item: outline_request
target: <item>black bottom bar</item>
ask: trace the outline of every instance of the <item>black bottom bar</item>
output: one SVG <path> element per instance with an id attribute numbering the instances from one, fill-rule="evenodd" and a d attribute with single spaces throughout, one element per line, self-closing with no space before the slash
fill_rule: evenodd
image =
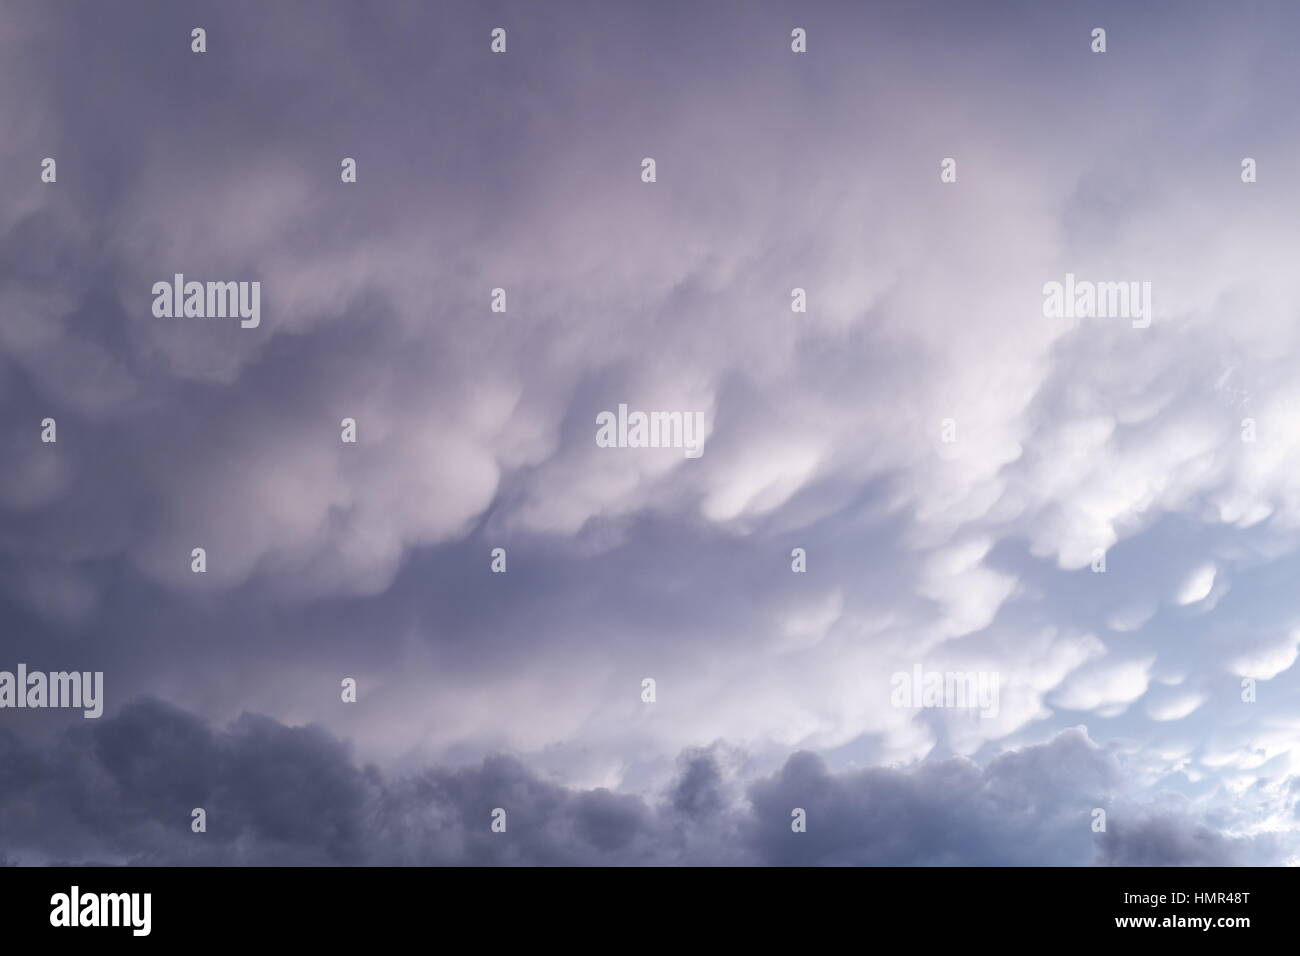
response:
<path id="1" fill-rule="evenodd" d="M 417 932 L 432 946 L 468 938 L 496 944 L 514 937 L 535 944 L 638 946 L 714 936 L 733 945 L 748 938 L 768 942 L 786 931 L 806 944 L 809 936 L 850 934 L 860 945 L 904 935 L 919 943 L 1007 943 L 1030 932 L 1046 946 L 1102 937 L 1148 944 L 1196 939 L 1223 945 L 1290 937 L 1295 929 L 1296 873 L 1286 869 L 695 869 L 691 870 L 377 869 L 300 869 L 0 868 L 0 903 L 6 941 L 39 936 L 52 942 L 75 933 L 79 945 L 103 940 L 217 943 L 280 940 L 297 944 L 402 941 Z"/>

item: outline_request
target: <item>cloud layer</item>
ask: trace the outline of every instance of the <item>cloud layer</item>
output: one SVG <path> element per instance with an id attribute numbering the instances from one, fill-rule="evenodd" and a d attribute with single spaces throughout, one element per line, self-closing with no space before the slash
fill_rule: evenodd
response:
<path id="1" fill-rule="evenodd" d="M 102 723 L 68 732 L 42 752 L 7 734 L 0 743 L 7 766 L 21 769 L 0 790 L 0 833 L 12 862 L 213 865 L 993 865 L 1233 865 L 1264 856 L 1270 842 L 1228 838 L 1171 809 L 1117 809 L 1106 832 L 1090 834 L 1091 802 L 1116 804 L 1117 763 L 1077 729 L 982 767 L 961 757 L 912 767 L 832 773 L 821 758 L 807 751 L 793 754 L 777 772 L 740 786 L 742 756 L 719 747 L 684 752 L 669 786 L 651 799 L 601 788 L 575 789 L 539 777 L 514 758 L 495 754 L 472 766 L 429 768 L 396 778 L 356 764 L 347 746 L 319 727 L 288 727 L 270 718 L 247 714 L 222 730 L 165 703 L 143 698 Z M 795 834 L 790 825 L 795 808 L 806 812 L 807 832 Z M 195 807 L 206 811 L 204 833 L 190 828 Z M 493 813 L 504 810 L 504 830 L 492 830 Z"/>
<path id="2" fill-rule="evenodd" d="M 778 3 L 466 3 L 142 5 L 117 15 L 93 3 L 9 5 L 0 38 L 0 378 L 0 666 L 105 671 L 111 718 L 79 748 L 62 740 L 61 714 L 3 712 L 10 748 L 72 789 L 113 781 L 96 820 L 24 848 L 23 857 L 357 862 L 401 858 L 404 826 L 419 834 L 411 862 L 1038 862 L 1297 861 L 1297 836 L 1300 465 L 1294 158 L 1300 157 L 1290 5 L 1098 4 L 1084 13 L 1028 4 Z M 151 316 L 151 284 L 175 275 L 262 282 L 262 325 Z M 704 454 L 596 447 L 595 416 L 619 406 L 700 411 L 708 427 Z M 1155 320 L 1044 318 L 1043 284 L 1066 276 L 1152 282 Z M 895 706 L 890 678 L 923 669 L 1000 676 L 996 715 Z M 284 807 L 256 766 L 282 745 L 325 777 L 310 809 Z M 175 748 L 180 791 L 158 795 L 110 755 Z M 162 798 L 221 807 L 206 847 L 172 841 Z M 501 789 L 520 795 L 519 842 L 478 832 L 482 801 Z M 738 759 L 725 798 L 684 757 L 703 748 Z M 794 791 L 803 806 L 837 822 L 784 843 Z M 1088 813 L 1115 792 L 1136 807 L 1094 840 Z M 1056 772 L 1059 758 L 1072 772 L 1028 786 L 1044 803 L 1015 807 L 1007 780 Z M 508 53 L 490 53 L 489 30 L 508 28 Z M 1105 55 L 1088 50 L 1095 25 L 1109 30 Z M 808 53 L 790 52 L 792 27 L 808 30 Z M 42 158 L 58 159 L 58 182 L 40 182 Z M 58 420 L 58 443 L 38 441 L 45 417 Z M 1241 182 L 1242 158 L 1258 160 L 1259 182 Z M 357 159 L 357 183 L 339 181 L 342 158 Z M 357 444 L 339 441 L 341 419 L 356 419 Z M 507 549 L 508 572 L 491 573 L 491 549 Z M 208 52 L 190 52 L 194 26 L 207 29 Z M 957 182 L 939 182 L 943 158 L 957 159 Z M 640 181 L 643 157 L 657 159 L 657 182 Z M 192 548 L 207 550 L 207 573 L 191 572 Z"/>

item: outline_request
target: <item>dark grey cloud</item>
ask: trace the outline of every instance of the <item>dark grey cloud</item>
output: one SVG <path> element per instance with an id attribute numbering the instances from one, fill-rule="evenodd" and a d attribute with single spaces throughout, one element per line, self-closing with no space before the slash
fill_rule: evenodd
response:
<path id="1" fill-rule="evenodd" d="M 1105 805 L 1118 780 L 1116 764 L 1078 731 L 1067 731 L 1046 745 L 1005 754 L 983 768 L 961 758 L 924 764 L 909 772 L 880 768 L 841 774 L 831 773 L 819 757 L 808 752 L 793 756 L 776 776 L 754 785 L 751 794 L 754 809 L 755 845 L 765 862 L 777 864 L 900 865 L 1079 865 L 1091 859 L 1090 813 L 1094 807 Z M 810 819 L 807 834 L 792 834 L 789 824 L 790 807 L 804 807 Z"/>
<path id="2" fill-rule="evenodd" d="M 1121 821 L 1108 831 L 1100 842 L 1100 863 L 1112 866 L 1226 866 L 1243 865 L 1253 857 L 1249 841 L 1234 840 L 1201 824 L 1170 816 L 1135 821 L 1132 825 Z"/>
<path id="3" fill-rule="evenodd" d="M 511 756 L 496 755 L 470 766 L 429 768 L 399 776 L 357 765 L 349 747 L 318 727 L 289 727 L 267 717 L 246 714 L 222 729 L 159 701 L 141 699 L 92 727 L 72 727 L 43 748 L 0 734 L 0 756 L 6 769 L 0 794 L 0 851 L 11 861 L 141 864 L 600 865 L 1124 865 L 1231 864 L 1267 858 L 1268 847 L 1249 847 L 1183 814 L 1143 813 L 1132 825 L 1112 797 L 1119 783 L 1115 761 L 1077 730 L 996 759 L 984 767 L 959 757 L 908 768 L 831 772 L 817 755 L 801 751 L 772 775 L 746 781 L 729 772 L 727 755 L 715 748 L 682 753 L 673 782 L 664 791 L 642 795 L 569 787 L 544 779 Z M 1110 805 L 1112 827 L 1103 836 L 1091 833 L 1091 809 Z M 194 807 L 207 810 L 207 833 L 189 831 Z M 791 831 L 791 810 L 807 812 L 807 833 Z M 492 814 L 498 807 L 506 812 L 506 832 L 491 832 Z"/>
<path id="4" fill-rule="evenodd" d="M 25 746 L 11 733 L 6 740 L 5 802 L 13 825 L 4 842 L 36 853 L 35 862 L 59 861 L 192 863 L 223 862 L 347 863 L 361 859 L 360 812 L 368 796 L 365 773 L 353 765 L 348 748 L 318 727 L 291 728 L 265 717 L 246 715 L 218 733 L 194 715 L 155 700 L 143 699 L 123 709 L 119 716 L 92 728 L 75 727 L 63 733 L 47 753 Z M 194 808 L 207 810 L 211 822 L 204 843 L 177 838 L 188 833 Z"/>

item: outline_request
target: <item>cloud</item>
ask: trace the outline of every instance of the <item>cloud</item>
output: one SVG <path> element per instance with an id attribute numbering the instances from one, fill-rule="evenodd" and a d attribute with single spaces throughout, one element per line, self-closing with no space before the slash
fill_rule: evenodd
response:
<path id="1" fill-rule="evenodd" d="M 1106 715 L 1121 713 L 1128 705 L 1142 696 L 1149 686 L 1149 671 L 1154 659 L 1096 663 L 1075 673 L 1053 694 L 1052 701 L 1055 705 L 1070 710 L 1085 711 L 1096 710 Z"/>
<path id="2" fill-rule="evenodd" d="M 1100 864 L 1110 866 L 1242 866 L 1248 858 L 1247 847 L 1204 826 L 1170 817 L 1161 817 L 1138 821 L 1131 825 L 1123 824 L 1112 825 L 1100 841 L 1101 851 Z"/>
<path id="3" fill-rule="evenodd" d="M 318 727 L 289 727 L 267 717 L 244 715 L 222 729 L 160 701 L 141 699 L 94 726 L 75 726 L 42 750 L 7 733 L 0 737 L 0 752 L 9 771 L 0 798 L 0 849 L 16 862 L 92 862 L 163 865 L 366 864 L 405 865 L 716 865 L 721 864 L 916 865 L 1088 864 L 1094 857 L 1090 809 L 1107 801 L 1122 779 L 1117 762 L 1077 729 L 979 766 L 963 757 L 912 766 L 832 773 L 814 753 L 796 752 L 772 775 L 755 777 L 722 745 L 682 752 L 669 787 L 647 795 L 572 788 L 544 779 L 512 756 L 497 755 L 468 766 L 427 768 L 395 777 L 355 763 L 349 747 Z M 1238 862 L 1241 842 L 1191 819 L 1156 815 L 1110 833 L 1100 844 L 1100 863 Z M 791 832 L 791 809 L 807 810 L 807 833 Z M 191 832 L 191 809 L 206 809 L 207 832 Z M 497 808 L 505 810 L 506 830 L 494 833 L 490 823 Z"/>
<path id="4" fill-rule="evenodd" d="M 1114 6 L 1111 38 L 1144 55 L 1092 57 L 1070 17 L 1013 3 L 916 11 L 809 3 L 810 54 L 789 55 L 787 14 L 773 6 L 510 9 L 511 54 L 492 58 L 477 5 L 404 6 L 361 17 L 352 3 L 208 6 L 209 53 L 188 52 L 191 13 L 163 7 L 104 20 L 91 3 L 13 4 L 0 39 L 0 166 L 0 446 L 0 648 L 11 662 L 108 670 L 111 714 L 138 694 L 187 703 L 169 766 L 196 748 L 217 766 L 162 794 L 135 780 L 128 738 L 167 750 L 133 709 L 108 753 L 44 754 L 37 718 L 13 726 L 13 749 L 66 778 L 46 792 L 94 792 L 133 840 L 99 845 L 105 859 L 202 851 L 160 825 L 163 804 L 201 791 L 238 834 L 217 855 L 321 861 L 365 859 L 365 812 L 450 837 L 447 859 L 653 859 L 665 840 L 695 858 L 733 858 L 656 804 L 683 754 L 719 739 L 749 755 L 749 777 L 785 772 L 846 815 L 862 791 L 891 796 L 931 773 L 980 786 L 1000 754 L 1046 745 L 1088 712 L 1091 738 L 1125 753 L 1130 785 L 1196 784 L 1221 811 L 1245 789 L 1297 772 L 1300 468 L 1292 185 L 1263 159 L 1259 184 L 1240 183 L 1235 157 L 1300 153 L 1289 102 L 1297 11 L 1275 3 L 1247 21 L 1204 2 L 1166 13 Z M 999 716 L 981 721 L 890 706 L 888 677 L 919 664 L 1001 675 Z M 709 433 L 703 457 L 595 447 L 595 415 L 620 404 L 701 411 Z M 150 285 L 175 275 L 263 282 L 262 326 L 152 317 Z M 1157 315 L 1149 330 L 1122 321 L 1045 319 L 1040 289 L 1064 276 L 1152 281 Z M 551 808 L 525 848 L 500 847 L 456 816 L 459 794 L 510 786 Z M 275 789 L 275 753 L 301 744 L 323 800 L 302 818 L 202 776 L 242 753 L 250 786 Z M 844 858 L 894 858 L 887 839 L 840 817 Z M 783 858 L 758 821 L 739 815 L 753 858 Z M 989 835 L 952 851 L 956 860 L 1007 852 Z M 977 800 L 970 823 L 980 834 L 1009 833 Z M 428 798 L 452 822 L 407 815 L 410 802 Z M 1269 681 L 1253 706 L 1240 701 L 1240 677 Z M 361 703 L 339 707 L 342 677 L 359 678 Z M 929 814 L 956 822 L 963 812 L 918 793 Z M 939 183 L 938 160 L 956 154 L 959 182 Z M 899 778 L 886 767 L 926 760 L 938 767 Z M 57 155 L 59 182 L 40 183 L 38 162 Z M 659 183 L 638 181 L 645 154 L 659 159 Z M 341 157 L 358 158 L 359 182 L 338 181 Z M 508 574 L 487 570 L 494 547 L 509 550 Z M 358 420 L 358 444 L 338 441 L 343 417 Z M 647 675 L 661 688 L 653 708 L 637 696 Z M 1046 116 L 1088 136 L 1044 135 Z M 508 313 L 488 310 L 494 287 L 508 289 Z M 351 766 L 342 737 L 382 776 Z M 38 441 L 45 417 L 58 419 L 58 443 Z M 793 287 L 807 289 L 809 312 L 790 312 Z M 192 548 L 208 550 L 207 573 L 190 572 Z M 516 753 L 521 765 L 480 763 L 491 752 Z M 790 571 L 792 548 L 807 550 L 807 574 Z M 53 834 L 42 853 L 80 852 Z M 1025 839 L 1045 859 L 1059 858 L 1050 841 Z M 753 792 L 787 798 L 778 777 Z M 1055 833 L 1055 816 L 1018 823 Z"/>

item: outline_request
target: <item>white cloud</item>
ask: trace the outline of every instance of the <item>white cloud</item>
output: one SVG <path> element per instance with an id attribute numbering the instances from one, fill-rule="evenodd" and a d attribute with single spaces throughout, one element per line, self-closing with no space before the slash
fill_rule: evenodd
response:
<path id="1" fill-rule="evenodd" d="M 1140 698 L 1146 691 L 1150 683 L 1149 672 L 1155 657 L 1142 659 L 1103 662 L 1086 667 L 1072 675 L 1049 699 L 1051 705 L 1069 710 L 1096 711 L 1102 716 L 1115 716 L 1124 712 L 1128 705 Z"/>

